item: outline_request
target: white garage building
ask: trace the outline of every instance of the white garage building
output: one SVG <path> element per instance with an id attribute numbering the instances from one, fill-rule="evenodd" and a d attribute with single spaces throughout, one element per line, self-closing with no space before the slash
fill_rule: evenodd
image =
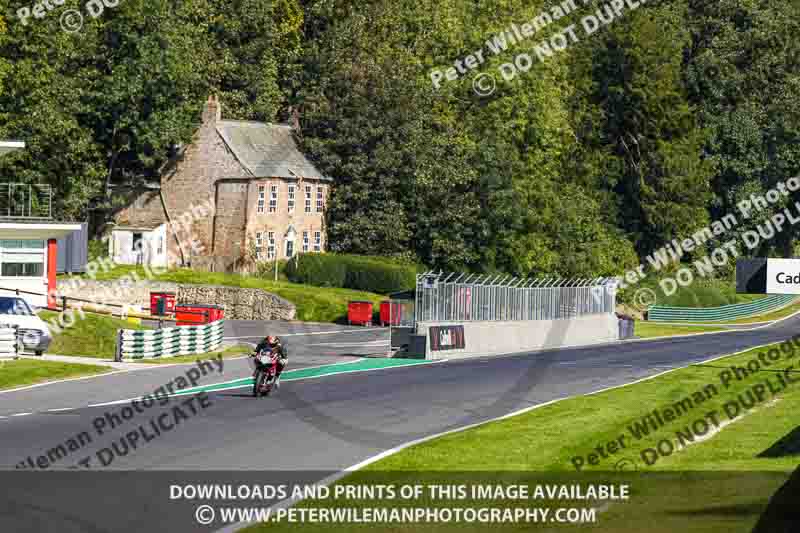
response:
<path id="1" fill-rule="evenodd" d="M 56 287 L 57 240 L 81 229 L 81 224 L 51 221 L 49 197 L 45 203 L 43 199 L 49 192 L 49 188 L 38 189 L 33 186 L 0 182 L 0 295 L 19 294 L 36 307 L 55 306 L 54 298 L 48 296 Z M 16 141 L 0 141 L 0 157 L 12 151 L 24 148 L 26 144 Z M 35 294 L 22 294 L 28 292 Z"/>

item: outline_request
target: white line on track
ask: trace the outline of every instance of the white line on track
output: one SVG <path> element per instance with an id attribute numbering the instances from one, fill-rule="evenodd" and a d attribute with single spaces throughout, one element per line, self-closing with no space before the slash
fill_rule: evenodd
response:
<path id="1" fill-rule="evenodd" d="M 62 412 L 67 411 L 74 410 L 77 408 L 73 408 L 69 407 L 70 408 L 61 408 L 49 409 L 45 412 Z"/>
<path id="2" fill-rule="evenodd" d="M 438 360 L 431 360 L 425 363 L 420 363 L 377 368 L 351 370 L 313 376 L 293 378 L 290 377 L 282 378 L 280 382 L 285 383 L 297 381 L 306 381 L 349 374 L 373 372 L 387 370 L 418 367 L 447 362 L 447 358 Z M 140 397 L 100 404 L 89 405 L 88 407 L 99 407 L 115 405 L 127 403 L 136 400 L 143 399 Z M 197 394 L 203 391 L 191 390 L 193 391 L 182 391 L 165 396 L 165 398 L 179 397 Z M 245 388 L 252 388 L 252 383 L 215 390 L 205 391 L 206 392 L 221 392 Z M 242 378 L 236 380 L 209 385 L 204 385 L 201 387 L 208 387 L 225 385 L 234 383 Z M 304 370 L 317 367 L 305 367 L 297 370 Z"/>
<path id="3" fill-rule="evenodd" d="M 631 382 L 601 389 L 593 392 L 555 399 L 544 403 L 524 408 L 498 417 L 431 435 L 405 443 L 380 453 L 351 466 L 316 483 L 316 485 L 328 486 L 338 481 L 349 474 L 408 448 L 445 436 L 466 431 L 475 428 L 514 417 L 572 398 L 584 396 L 586 397 L 652 380 L 663 375 L 699 364 L 705 364 L 744 353 L 771 345 L 781 343 L 778 341 L 747 348 L 734 353 L 718 356 L 702 361 L 689 363 L 684 366 L 672 368 L 663 371 Z M 258 522 L 239 522 L 218 530 L 214 533 L 234 533 Z M 271 509 L 285 508 L 301 502 L 304 498 L 288 499 L 272 506 Z M 751 329 L 759 329 L 770 326 L 799 314 L 799 312 L 766 326 L 761 326 Z"/>
<path id="4" fill-rule="evenodd" d="M 34 414 L 31 412 L 27 412 L 25 413 L 21 413 L 9 415 L 12 417 L 17 417 L 28 416 Z"/>

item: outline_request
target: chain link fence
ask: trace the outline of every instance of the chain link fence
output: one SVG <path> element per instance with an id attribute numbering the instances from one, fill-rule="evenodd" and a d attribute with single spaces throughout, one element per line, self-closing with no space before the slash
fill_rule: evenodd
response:
<path id="1" fill-rule="evenodd" d="M 417 276 L 415 299 L 415 322 L 439 321 L 521 321 L 566 319 L 614 312 L 616 305 L 616 282 L 613 278 L 571 279 L 550 278 L 546 279 L 522 279 L 505 276 L 450 274 L 428 272 Z"/>

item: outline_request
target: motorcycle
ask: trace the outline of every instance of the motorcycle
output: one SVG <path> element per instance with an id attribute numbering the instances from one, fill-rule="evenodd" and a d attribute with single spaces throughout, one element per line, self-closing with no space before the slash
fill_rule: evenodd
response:
<path id="1" fill-rule="evenodd" d="M 253 397 L 268 396 L 271 392 L 276 380 L 279 355 L 269 350 L 263 350 L 254 356 L 253 361 L 255 366 L 253 392 Z"/>

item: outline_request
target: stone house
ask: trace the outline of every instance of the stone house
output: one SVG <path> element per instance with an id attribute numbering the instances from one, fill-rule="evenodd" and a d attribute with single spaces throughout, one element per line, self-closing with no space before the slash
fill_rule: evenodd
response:
<path id="1" fill-rule="evenodd" d="M 109 241 L 110 256 L 119 264 L 147 264 L 166 267 L 185 265 L 216 271 L 240 270 L 244 265 L 259 261 L 290 258 L 299 253 L 324 252 L 326 244 L 324 212 L 332 180 L 324 175 L 299 151 L 292 126 L 245 121 L 222 120 L 220 103 L 216 97 L 210 97 L 205 105 L 201 125 L 190 145 L 182 148 L 162 169 L 160 182 L 143 185 L 134 189 L 115 188 L 115 193 L 125 198 L 125 206 L 115 213 Z"/>

